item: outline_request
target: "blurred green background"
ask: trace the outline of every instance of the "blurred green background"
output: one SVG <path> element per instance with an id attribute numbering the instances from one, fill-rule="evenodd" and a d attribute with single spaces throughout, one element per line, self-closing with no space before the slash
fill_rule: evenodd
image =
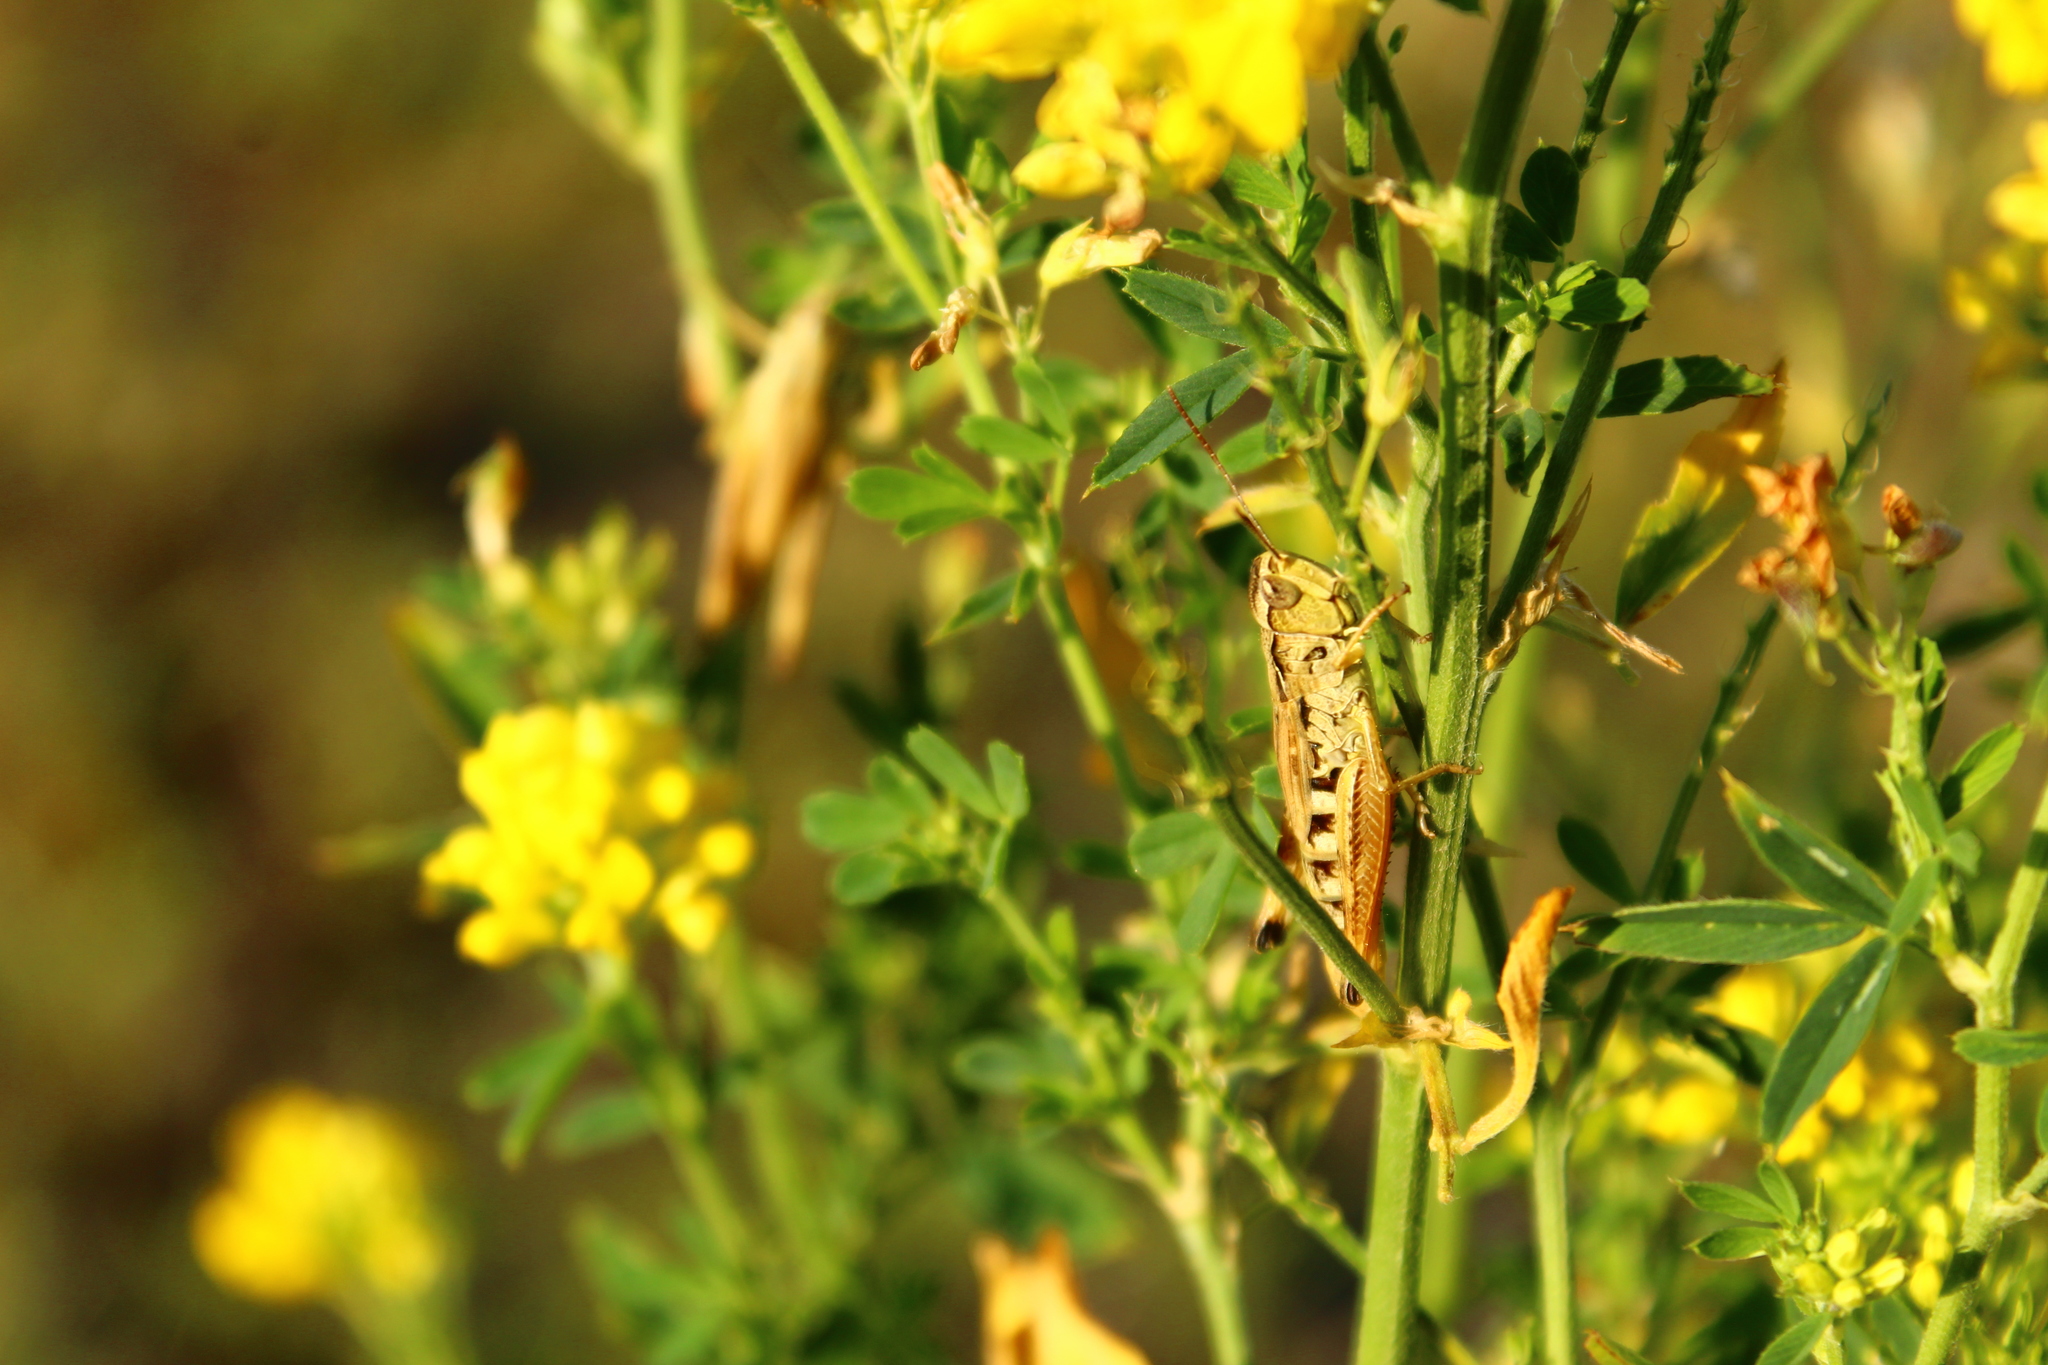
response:
<path id="1" fill-rule="evenodd" d="M 438 1136 L 476 1242 L 474 1313 L 486 1362 L 624 1359 L 594 1321 L 561 1229 L 577 1199 L 666 1197 L 665 1172 L 635 1153 L 506 1174 L 492 1157 L 494 1121 L 460 1109 L 456 1077 L 545 1012 L 532 983 L 460 963 L 402 875 L 324 881 L 311 858 L 319 837 L 453 805 L 452 768 L 415 711 L 381 619 L 418 566 L 461 548 L 448 479 L 504 430 L 524 441 L 535 480 L 522 542 L 537 549 L 615 499 L 680 542 L 675 615 L 685 618 L 707 476 L 676 398 L 672 297 L 648 203 L 558 106 L 524 57 L 526 6 L 505 0 L 78 0 L 64 5 L 0 5 L 0 900 L 0 1359 L 53 1362 L 320 1361 L 345 1351 L 338 1325 L 230 1301 L 189 1255 L 185 1220 L 215 1168 L 214 1125 L 248 1091 L 286 1077 L 397 1103 Z M 1987 240 L 1982 193 L 2021 164 L 2025 108 L 1993 98 L 1940 0 L 1891 0 L 1657 281 L 1655 313 L 1630 355 L 1716 351 L 1761 368 L 1790 359 L 1787 458 L 1830 447 L 1882 382 L 1896 387 L 1881 471 L 1969 533 L 1936 589 L 1932 619 L 2008 598 L 2000 542 L 2043 539 L 2023 481 L 2040 462 L 2041 394 L 1970 389 L 1972 342 L 1940 316 L 1939 273 Z M 1491 732 L 1480 799 L 1493 837 L 1527 852 L 1502 870 L 1513 905 L 1566 876 L 1549 831 L 1561 812 L 1593 818 L 1640 864 L 1754 601 L 1733 584 L 1734 555 L 1644 632 L 1687 662 L 1687 676 L 1626 685 L 1594 657 L 1551 642 L 1525 695 L 1526 745 Z M 806 671 L 753 696 L 744 765 L 770 833 L 747 912 L 791 954 L 817 941 L 824 865 L 795 837 L 795 798 L 856 773 L 865 749 L 828 699 L 833 677 L 882 678 L 892 623 L 921 614 L 917 557 L 848 515 L 837 525 Z M 749 246 L 786 232 L 826 186 L 806 172 L 800 118 L 765 53 L 705 4 L 713 44 L 701 121 L 709 199 L 731 281 L 744 298 Z M 1882 831 L 1873 767 L 1885 717 L 1848 679 L 1817 689 L 1781 647 L 1730 769 L 1860 847 Z M 1045 641 L 1032 626 L 977 635 L 949 662 L 975 682 L 958 727 L 972 741 L 999 732 L 1027 751 L 1054 834 L 1114 836 L 1113 802 L 1094 783 Z M 1603 424 L 1591 459 L 1596 499 L 1573 563 L 1609 599 L 1622 543 L 1707 411 Z M 1294 1360 L 1336 1359 L 1345 1333 L 1345 1281 L 1258 1215 L 1248 1231 L 1258 1339 Z M 1398 68 L 1440 165 L 1468 106 L 1485 24 L 1421 0 L 1400 0 L 1389 20 L 1413 25 Z M 1145 1242 L 1090 1272 L 1100 1314 L 1165 1361 L 1196 1358 L 1178 1267 Z M 1609 17 L 1604 3 L 1570 0 L 1526 140 L 1567 141 Z M 2029 636 L 1960 670 L 1944 751 L 2006 716 L 2040 645 Z M 1070 290 L 1052 319 L 1052 342 L 1117 366 L 1139 346 L 1102 292 Z M 1810 7 L 1785 0 L 1754 8 L 1727 131 Z M 1355 1215 L 1371 1102 L 1359 1086 L 1322 1152 L 1322 1175 Z M 1712 800 L 1693 822 L 1717 894 L 1766 886 Z M 1658 108 L 1675 107 L 1708 6 L 1673 0 Z M 942 1274 L 948 1341 L 970 1350 L 973 1289 L 963 1263 Z M 826 24 L 800 25 L 839 90 L 858 90 L 856 64 Z M 1481 1200 L 1479 1226 L 1519 1238 L 1518 1195 Z M 1125 506 L 1106 496 L 1079 512 L 1083 545 Z M 1058 888 L 1106 916 L 1117 895 L 1079 882 Z M 1312 136 L 1327 147 L 1335 110 L 1320 90 Z M 2013 786 L 2024 791 L 2042 765 L 2031 747 Z M 1996 808 L 1979 828 L 1994 839 L 2015 821 Z"/>

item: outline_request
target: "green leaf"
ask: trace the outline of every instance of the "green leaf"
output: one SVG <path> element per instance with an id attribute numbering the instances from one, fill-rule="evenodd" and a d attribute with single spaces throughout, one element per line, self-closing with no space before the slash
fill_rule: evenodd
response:
<path id="1" fill-rule="evenodd" d="M 1236 244 L 1202 232 L 1195 232 L 1180 228 L 1168 228 L 1164 245 L 1166 249 L 1248 270 L 1259 270 L 1261 266 L 1259 261 L 1251 252 Z"/>
<path id="2" fill-rule="evenodd" d="M 2048 1088 L 2044 1088 L 2041 1098 L 2037 1105 L 2034 1127 L 2034 1134 L 2036 1138 L 2037 1150 L 2044 1155 L 2048 1155 Z"/>
<path id="3" fill-rule="evenodd" d="M 1260 161 L 1238 154 L 1231 157 L 1222 174 L 1223 181 L 1235 195 L 1246 203 L 1262 208 L 1286 211 L 1295 208 L 1296 198 L 1280 175 Z"/>
<path id="4" fill-rule="evenodd" d="M 1942 882 L 1945 870 L 1940 858 L 1929 858 L 1916 869 L 1894 904 L 1886 925 L 1886 933 L 1895 940 L 1903 941 L 1920 922 Z"/>
<path id="5" fill-rule="evenodd" d="M 1013 363 L 1012 376 L 1020 391 L 1040 418 L 1063 440 L 1070 441 L 1074 438 L 1074 427 L 1069 409 L 1063 397 L 1036 360 L 1025 356 Z"/>
<path id="6" fill-rule="evenodd" d="M 1682 1196 L 1698 1210 L 1768 1224 L 1781 1223 L 1779 1210 L 1761 1196 L 1737 1186 L 1713 1182 L 1695 1182 L 1680 1180 L 1675 1182 Z"/>
<path id="7" fill-rule="evenodd" d="M 986 514 L 989 510 L 986 495 L 971 495 L 953 483 L 895 466 L 872 466 L 856 470 L 847 483 L 847 501 L 856 511 L 873 519 L 897 522 L 897 533 L 906 539 Z M 940 525 L 929 524 L 934 518 L 952 517 Z"/>
<path id="8" fill-rule="evenodd" d="M 475 1108 L 496 1108 L 509 1102 L 512 1107 L 499 1141 L 500 1158 L 509 1169 L 521 1166 L 546 1119 L 588 1059 L 595 1044 L 595 1031 L 582 1021 L 519 1046 L 471 1074 L 464 1086 L 464 1100 Z"/>
<path id="9" fill-rule="evenodd" d="M 1504 416 L 1499 427 L 1503 451 L 1503 473 L 1508 482 L 1516 491 L 1526 493 L 1530 481 L 1543 459 L 1547 445 L 1546 425 L 1543 416 L 1532 409 L 1523 408 Z"/>
<path id="10" fill-rule="evenodd" d="M 1765 1255 L 1775 1247 L 1779 1237 L 1778 1231 L 1774 1228 L 1743 1225 L 1721 1229 L 1694 1242 L 1690 1249 L 1708 1260 L 1733 1261 Z"/>
<path id="11" fill-rule="evenodd" d="M 1759 1163 L 1758 1172 L 1759 1183 L 1777 1214 L 1778 1221 L 1788 1226 L 1798 1224 L 1802 1217 L 1802 1207 L 1796 1189 L 1787 1173 L 1776 1162 L 1767 1159 Z"/>
<path id="12" fill-rule="evenodd" d="M 1003 576 L 980 588 L 963 601 L 950 618 L 929 636 L 928 643 L 934 643 L 991 622 L 1005 614 L 1010 607 L 1021 575 L 1021 570 Z"/>
<path id="13" fill-rule="evenodd" d="M 1044 435 L 1022 424 L 1000 416 L 972 413 L 962 419 L 957 430 L 958 438 L 969 447 L 991 457 L 1009 459 L 1028 464 L 1049 464 L 1065 457 L 1068 452 L 1060 445 Z"/>
<path id="14" fill-rule="evenodd" d="M 1136 268 L 1124 272 L 1122 288 L 1133 301 L 1164 321 L 1185 332 L 1240 346 L 1245 338 L 1240 325 L 1229 317 L 1234 302 L 1224 291 L 1190 277 L 1158 269 Z M 1276 349 L 1293 344 L 1295 339 L 1280 320 L 1252 304 L 1244 304 L 1246 322 L 1258 328 L 1268 345 Z"/>
<path id="15" fill-rule="evenodd" d="M 2015 1067 L 2048 1058 L 2048 1032 L 1984 1028 L 1967 1028 L 1953 1035 L 1956 1051 L 1966 1060 L 1976 1065 L 2003 1067 Z"/>
<path id="16" fill-rule="evenodd" d="M 1770 1144 L 1782 1142 L 1806 1111 L 1819 1100 L 1838 1073 L 1852 1059 L 1870 1029 L 1898 958 L 1899 944 L 1883 937 L 1869 942 L 1833 975 L 1794 1027 L 1763 1087 L 1761 1137 Z"/>
<path id="17" fill-rule="evenodd" d="M 906 747 L 914 759 L 945 789 L 972 811 L 992 821 L 1002 820 L 1002 810 L 983 776 L 954 745 L 928 726 L 917 726 L 906 738 Z"/>
<path id="18" fill-rule="evenodd" d="M 1083 839 L 1069 842 L 1061 850 L 1061 861 L 1069 870 L 1088 876 L 1106 880 L 1135 881 L 1137 877 L 1124 848 L 1103 841 Z"/>
<path id="19" fill-rule="evenodd" d="M 1194 811 L 1176 811 L 1157 817 L 1138 829 L 1129 842 L 1130 864 L 1142 878 L 1151 879 L 1168 877 L 1199 864 L 1214 854 L 1223 844 L 1222 834 L 1205 814 Z"/>
<path id="20" fill-rule="evenodd" d="M 1255 793 L 1259 796 L 1271 800 L 1278 801 L 1283 799 L 1280 789 L 1276 764 L 1266 763 L 1254 770 L 1251 776 L 1251 784 Z"/>
<path id="21" fill-rule="evenodd" d="M 2021 628 L 2037 620 L 2032 604 L 1997 608 L 1959 618 L 1931 633 L 1944 659 L 1954 661 L 1990 648 Z"/>
<path id="22" fill-rule="evenodd" d="M 614 1089 L 593 1096 L 568 1109 L 550 1130 L 548 1141 L 549 1150 L 558 1157 L 571 1158 L 621 1146 L 654 1131 L 655 1121 L 650 1106 L 636 1089 Z"/>
<path id="23" fill-rule="evenodd" d="M 1622 907 L 1636 904 L 1638 897 L 1632 882 L 1604 833 L 1587 821 L 1567 816 L 1559 820 L 1556 831 L 1558 844 L 1568 864 L 1593 887 Z"/>
<path id="24" fill-rule="evenodd" d="M 1190 956 L 1200 954 L 1207 946 L 1215 930 L 1239 864 L 1238 856 L 1233 849 L 1226 847 L 1218 852 L 1191 895 L 1177 928 L 1176 938 L 1182 952 Z"/>
<path id="25" fill-rule="evenodd" d="M 909 829 L 910 817 L 902 807 L 890 801 L 851 792 L 829 790 L 817 792 L 804 799 L 800 807 L 801 830 L 807 842 L 826 853 L 849 853 L 884 845 L 902 836 Z"/>
<path id="26" fill-rule="evenodd" d="M 1613 917 L 1615 927 L 1596 938 L 1603 952 L 1690 962 L 1749 963 L 1778 961 L 1846 943 L 1864 930 L 1865 924 L 1832 912 L 1772 901 L 1730 899 L 1699 901 L 1625 909 Z"/>
<path id="27" fill-rule="evenodd" d="M 1100 488 L 1140 471 L 1190 435 L 1171 394 L 1161 392 L 1119 435 L 1091 474 L 1090 487 Z M 1254 359 L 1247 351 L 1238 351 L 1177 382 L 1172 389 L 1196 425 L 1204 427 L 1230 408 L 1249 387 Z"/>
<path id="28" fill-rule="evenodd" d="M 1013 1039 L 998 1034 L 969 1040 L 954 1054 L 950 1069 L 955 1079 L 970 1089 L 984 1093 L 1012 1095 L 1021 1093 L 1037 1069 L 1036 1061 L 1025 1048 Z"/>
<path id="29" fill-rule="evenodd" d="M 992 781 L 994 799 L 1004 818 L 1012 823 L 1021 820 L 1030 812 L 1030 796 L 1023 758 L 1015 749 L 999 740 L 991 740 L 987 747 L 987 755 Z"/>
<path id="30" fill-rule="evenodd" d="M 1763 395 L 1772 391 L 1773 378 L 1716 356 L 1694 355 L 1642 361 L 1619 367 L 1611 377 L 1598 414 L 1601 418 L 1670 413 L 1722 398 Z"/>
<path id="31" fill-rule="evenodd" d="M 1513 204 L 1502 203 L 1498 209 L 1503 222 L 1502 248 L 1507 254 L 1538 263 L 1557 262 L 1562 250 L 1527 213 Z"/>
<path id="32" fill-rule="evenodd" d="M 1807 1359 L 1824 1334 L 1832 1318 L 1826 1313 L 1818 1313 L 1801 1319 L 1769 1343 L 1758 1357 L 1757 1365 L 1799 1365 Z"/>
<path id="33" fill-rule="evenodd" d="M 1726 795 L 1734 819 L 1759 859 L 1799 894 L 1820 906 L 1842 912 L 1879 928 L 1887 923 L 1895 901 L 1867 868 L 1845 851 L 1723 771 Z"/>
<path id="34" fill-rule="evenodd" d="M 1226 736 L 1233 739 L 1264 732 L 1270 732 L 1273 722 L 1273 713 L 1271 705 L 1246 708 L 1233 713 L 1225 721 Z"/>
<path id="35" fill-rule="evenodd" d="M 1901 1295 L 1889 1294 L 1871 1301 L 1868 1309 L 1872 1330 L 1883 1365 L 1910 1365 L 1916 1358 L 1922 1333 L 1921 1324 L 1910 1308 L 1906 1306 Z"/>
<path id="36" fill-rule="evenodd" d="M 1525 161 L 1519 181 L 1519 189 L 1524 208 L 1534 222 L 1550 240 L 1561 245 L 1570 243 L 1574 235 L 1579 202 L 1580 175 L 1572 154 L 1562 147 L 1544 146 L 1536 148 Z"/>
<path id="37" fill-rule="evenodd" d="M 865 773 L 868 786 L 875 795 L 902 810 L 908 820 L 929 820 L 937 814 L 938 808 L 930 787 L 908 767 L 891 755 L 883 754 L 872 759 Z"/>
<path id="38" fill-rule="evenodd" d="M 832 896 L 841 904 L 856 908 L 878 902 L 908 883 L 909 861 L 899 853 L 883 849 L 870 849 L 853 854 L 836 868 L 831 879 Z"/>
<path id="39" fill-rule="evenodd" d="M 1967 811 L 1991 793 L 2013 767 L 2024 741 L 2024 728 L 2015 723 L 2007 723 L 1992 730 L 1973 743 L 1959 758 L 1941 782 L 1939 790 L 1940 807 L 1946 818 L 1953 819 Z"/>
<path id="40" fill-rule="evenodd" d="M 1648 307 L 1650 296 L 1648 287 L 1639 281 L 1604 273 L 1588 283 L 1545 298 L 1542 307 L 1547 316 L 1565 326 L 1584 329 L 1629 320 L 1640 316 Z"/>

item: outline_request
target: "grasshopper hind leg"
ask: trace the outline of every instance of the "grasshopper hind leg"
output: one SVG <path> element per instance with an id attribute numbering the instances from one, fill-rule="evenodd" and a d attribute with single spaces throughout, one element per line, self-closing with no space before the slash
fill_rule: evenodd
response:
<path id="1" fill-rule="evenodd" d="M 1290 916 L 1285 904 L 1270 887 L 1264 891 L 1259 908 L 1252 924 L 1251 945 L 1255 952 L 1263 953 L 1284 945 L 1288 935 Z M 1299 847 L 1291 832 L 1282 830 L 1276 851 L 1280 861 L 1299 878 L 1302 872 Z"/>

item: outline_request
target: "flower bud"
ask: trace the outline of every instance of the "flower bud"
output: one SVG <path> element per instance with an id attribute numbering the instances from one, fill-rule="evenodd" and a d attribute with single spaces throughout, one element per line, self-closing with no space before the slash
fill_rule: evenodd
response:
<path id="1" fill-rule="evenodd" d="M 1870 1292 L 1881 1295 L 1891 1292 L 1906 1281 L 1907 1271 L 1904 1261 L 1896 1256 L 1888 1256 L 1874 1264 L 1862 1277 L 1862 1282 Z"/>
<path id="2" fill-rule="evenodd" d="M 1828 1238 L 1823 1254 L 1827 1264 L 1837 1275 L 1852 1276 L 1861 1270 L 1866 1262 L 1866 1249 L 1860 1235 L 1855 1230 L 1842 1230 Z"/>
<path id="3" fill-rule="evenodd" d="M 1795 1287 L 1808 1298 L 1827 1299 L 1834 1290 L 1835 1278 L 1819 1261 L 1803 1261 L 1793 1270 L 1791 1278 Z"/>
<path id="4" fill-rule="evenodd" d="M 1116 187 L 1116 178 L 1104 157 L 1086 144 L 1068 141 L 1048 143 L 1031 151 L 1014 168 L 1012 173 L 1015 183 L 1044 199 L 1075 199 L 1108 193 Z"/>
<path id="5" fill-rule="evenodd" d="M 1133 233 L 1116 234 L 1096 230 L 1089 219 L 1054 239 L 1040 265 L 1039 274 L 1042 295 L 1107 269 L 1127 268 L 1143 263 L 1163 245 L 1163 237 L 1157 230 L 1148 229 Z"/>
<path id="6" fill-rule="evenodd" d="M 1847 1278 L 1837 1282 L 1830 1298 L 1834 1305 L 1846 1311 L 1859 1307 L 1866 1301 L 1867 1295 L 1863 1286 L 1857 1279 Z"/>

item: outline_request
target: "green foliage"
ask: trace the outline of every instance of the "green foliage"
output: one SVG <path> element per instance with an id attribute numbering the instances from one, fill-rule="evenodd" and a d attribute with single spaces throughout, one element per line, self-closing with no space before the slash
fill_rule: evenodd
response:
<path id="1" fill-rule="evenodd" d="M 1254 357 L 1247 351 L 1238 351 L 1180 380 L 1150 401 L 1112 444 L 1091 475 L 1091 487 L 1102 487 L 1138 473 L 1188 437 L 1187 419 L 1203 428 L 1235 404 L 1250 387 Z"/>
<path id="2" fill-rule="evenodd" d="M 1733 963 L 1774 962 L 1847 943 L 1868 927 L 1862 921 L 1831 912 L 1771 901 L 1729 899 L 1686 902 L 1624 910 L 1608 920 L 1594 922 L 1602 931 L 1590 934 L 1582 928 L 1582 937 L 1591 937 L 1604 951 L 1678 961 Z"/>
<path id="3" fill-rule="evenodd" d="M 1887 937 L 1867 942 L 1828 981 L 1795 1026 L 1766 1081 L 1762 1097 L 1762 1131 L 1765 1142 L 1779 1142 L 1822 1095 L 1867 1037 L 1899 957 L 1899 945 Z"/>
<path id="4" fill-rule="evenodd" d="M 1737 363 L 1713 356 L 1695 355 L 1636 362 L 1617 368 L 1603 392 L 1599 417 L 1653 415 L 1676 412 L 1722 398 L 1765 395 L 1772 390 L 1771 376 L 1757 373 Z"/>

